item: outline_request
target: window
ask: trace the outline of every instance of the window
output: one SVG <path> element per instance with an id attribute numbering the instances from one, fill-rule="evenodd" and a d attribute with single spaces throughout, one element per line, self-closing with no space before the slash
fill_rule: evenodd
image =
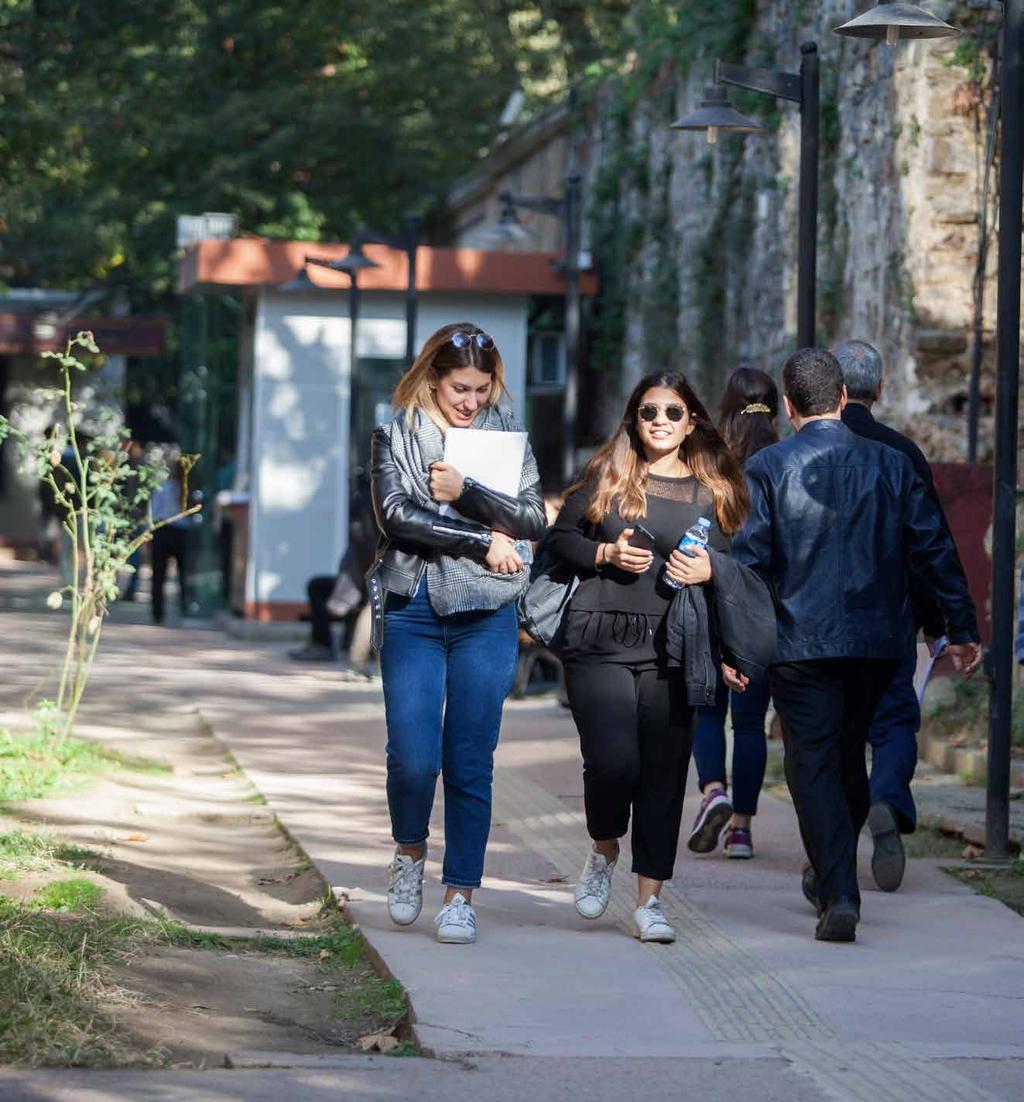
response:
<path id="1" fill-rule="evenodd" d="M 530 391 L 561 390 L 565 384 L 565 347 L 563 334 L 556 332 L 538 332 L 531 335 L 528 368 L 528 383 Z"/>

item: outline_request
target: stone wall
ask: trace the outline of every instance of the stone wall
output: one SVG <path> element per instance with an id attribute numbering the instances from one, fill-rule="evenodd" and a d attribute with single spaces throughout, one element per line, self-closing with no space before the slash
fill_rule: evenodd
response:
<path id="1" fill-rule="evenodd" d="M 911 433 L 936 460 L 962 460 L 966 444 L 966 400 L 973 312 L 972 291 L 978 246 L 979 194 L 987 131 L 978 103 L 990 93 L 986 81 L 974 83 L 955 40 L 899 44 L 897 48 L 838 37 L 831 30 L 864 7 L 853 0 L 760 0 L 745 34 L 747 63 L 798 71 L 801 42 L 818 41 L 822 78 L 822 167 L 818 271 L 818 341 L 859 337 L 883 350 L 888 372 L 880 416 Z M 776 372 L 795 342 L 797 180 L 799 164 L 799 113 L 796 106 L 741 92 L 732 97 L 736 107 L 765 121 L 766 133 L 724 136 L 712 147 L 702 135 L 670 131 L 669 122 L 696 107 L 712 71 L 710 56 L 686 65 L 667 57 L 630 106 L 622 80 L 610 82 L 593 97 L 578 154 L 587 178 L 588 230 L 605 286 L 600 312 L 593 322 L 589 364 L 592 382 L 618 375 L 618 386 L 597 388 L 609 396 L 593 428 L 614 418 L 619 396 L 645 370 L 674 365 L 693 374 L 710 403 L 716 401 L 728 372 L 742 360 Z M 988 281 L 981 459 L 991 453 L 992 333 L 994 322 L 994 263 Z M 931 10 L 963 26 L 992 17 L 964 4 L 932 3 Z"/>

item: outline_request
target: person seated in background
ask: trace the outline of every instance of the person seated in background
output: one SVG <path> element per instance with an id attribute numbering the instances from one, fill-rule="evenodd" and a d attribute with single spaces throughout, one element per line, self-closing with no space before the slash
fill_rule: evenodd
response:
<path id="1" fill-rule="evenodd" d="M 336 661 L 339 649 L 350 648 L 350 658 L 361 673 L 368 673 L 370 658 L 368 631 L 358 631 L 359 613 L 366 603 L 365 575 L 374 560 L 378 534 L 369 493 L 363 488 L 354 495 L 350 507 L 349 542 L 335 575 L 317 575 L 307 581 L 307 595 L 310 612 L 310 639 L 287 653 L 295 661 Z M 335 647 L 332 620 L 345 620 L 340 648 Z M 366 635 L 366 645 L 360 645 L 362 637 Z"/>

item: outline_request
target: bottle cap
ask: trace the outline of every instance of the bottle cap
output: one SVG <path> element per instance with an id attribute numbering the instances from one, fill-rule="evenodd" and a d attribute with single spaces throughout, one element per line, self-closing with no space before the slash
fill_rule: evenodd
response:
<path id="1" fill-rule="evenodd" d="M 698 517 L 698 524 L 710 528 L 711 522 L 708 518 L 702 517 Z"/>

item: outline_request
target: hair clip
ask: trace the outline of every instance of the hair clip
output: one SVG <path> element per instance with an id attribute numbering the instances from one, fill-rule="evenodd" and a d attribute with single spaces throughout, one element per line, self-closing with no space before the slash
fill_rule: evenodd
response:
<path id="1" fill-rule="evenodd" d="M 751 403 L 741 410 L 741 414 L 759 413 L 770 414 L 771 410 L 769 406 L 763 403 Z"/>

